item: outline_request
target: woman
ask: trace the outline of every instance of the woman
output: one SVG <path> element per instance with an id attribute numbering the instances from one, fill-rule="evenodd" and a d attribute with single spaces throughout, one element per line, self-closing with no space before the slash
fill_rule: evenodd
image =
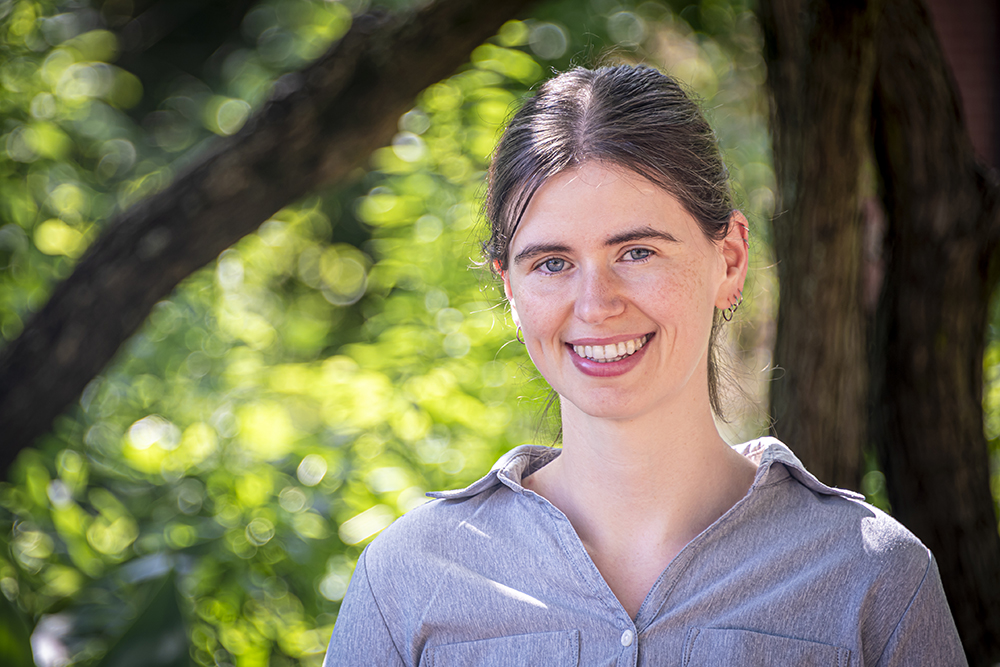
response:
<path id="1" fill-rule="evenodd" d="M 716 331 L 739 307 L 748 261 L 748 226 L 742 214 L 732 209 L 725 170 L 708 123 L 673 80 L 650 68 L 623 67 L 568 71 L 545 84 L 512 119 L 493 157 L 487 205 L 492 230 L 486 253 L 502 279 L 514 322 L 532 360 L 561 399 L 562 449 L 522 446 L 502 458 L 488 475 L 464 490 L 429 494 L 438 499 L 402 517 L 370 545 L 360 559 L 331 640 L 326 665 L 839 665 L 966 664 L 933 559 L 916 537 L 853 493 L 825 486 L 807 472 L 784 445 L 769 437 L 731 449 L 716 431 Z"/>

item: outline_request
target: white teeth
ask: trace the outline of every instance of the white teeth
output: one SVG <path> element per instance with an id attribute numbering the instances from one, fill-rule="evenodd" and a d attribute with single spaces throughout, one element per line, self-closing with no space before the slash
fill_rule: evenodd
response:
<path id="1" fill-rule="evenodd" d="M 618 361 L 633 354 L 644 346 L 649 337 L 645 335 L 639 338 L 614 344 L 602 346 L 585 346 L 577 345 L 573 346 L 575 353 L 582 357 L 603 363 Z"/>

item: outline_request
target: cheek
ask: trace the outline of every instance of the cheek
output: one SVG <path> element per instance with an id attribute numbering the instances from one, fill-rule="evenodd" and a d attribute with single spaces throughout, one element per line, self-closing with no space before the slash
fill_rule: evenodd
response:
<path id="1" fill-rule="evenodd" d="M 567 319 L 559 315 L 561 310 L 553 298 L 530 292 L 523 292 L 516 295 L 517 310 L 526 350 L 535 367 L 544 374 L 548 372 L 553 348 L 560 344 L 559 335 Z"/>
<path id="2" fill-rule="evenodd" d="M 556 314 L 553 308 L 543 307 L 530 307 L 525 311 L 518 311 L 521 315 L 521 326 L 524 331 L 535 337 L 542 338 L 553 335 L 559 330 L 562 321 Z"/>
<path id="3" fill-rule="evenodd" d="M 563 308 L 559 293 L 551 293 L 547 290 L 530 289 L 522 286 L 514 290 L 514 301 L 520 325 L 524 331 L 543 336 L 544 332 L 557 324 L 559 318 L 558 314 Z"/>
<path id="4" fill-rule="evenodd" d="M 650 304 L 661 312 L 673 312 L 680 316 L 700 309 L 699 305 L 704 305 L 710 310 L 715 296 L 709 294 L 710 290 L 703 272 L 692 266 L 679 266 L 655 275 L 643 276 L 629 285 L 629 290 L 638 297 L 635 301 Z"/>
<path id="5" fill-rule="evenodd" d="M 704 273 L 688 267 L 679 267 L 676 271 L 631 286 L 635 297 L 633 302 L 646 316 L 660 327 L 671 341 L 670 348 L 675 344 L 696 345 L 703 339 L 707 341 L 711 329 L 714 312 L 714 295 Z"/>

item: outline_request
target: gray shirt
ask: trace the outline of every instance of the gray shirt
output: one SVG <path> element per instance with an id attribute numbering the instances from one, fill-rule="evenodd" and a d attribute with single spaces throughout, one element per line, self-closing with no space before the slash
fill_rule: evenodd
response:
<path id="1" fill-rule="evenodd" d="M 567 518 L 547 500 L 521 486 L 521 479 L 558 456 L 560 450 L 524 445 L 506 454 L 486 476 L 465 489 L 431 494 L 437 499 L 402 516 L 369 545 L 360 558 L 333 633 L 324 667 L 345 665 L 498 666 L 530 665 L 565 666 L 827 665 L 832 666 L 967 665 L 931 553 L 909 531 L 854 493 L 822 485 L 777 439 L 765 438 L 736 447 L 759 464 L 756 477 L 746 496 L 686 546 L 667 566 L 648 594 L 634 619 L 625 611 L 596 568 Z"/>

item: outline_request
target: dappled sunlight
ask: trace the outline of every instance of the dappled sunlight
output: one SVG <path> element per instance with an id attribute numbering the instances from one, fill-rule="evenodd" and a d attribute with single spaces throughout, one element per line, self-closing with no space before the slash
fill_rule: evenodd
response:
<path id="1" fill-rule="evenodd" d="M 479 537 L 490 539 L 490 535 L 487 534 L 475 526 L 466 521 L 462 521 L 459 525 L 459 527 L 468 531 Z"/>
<path id="2" fill-rule="evenodd" d="M 162 300 L 112 364 L 88 385 L 79 402 L 33 450 L 25 452 L 0 492 L 10 551 L 0 555 L 0 592 L 35 620 L 60 609 L 68 629 L 51 636 L 50 649 L 76 665 L 101 655 L 152 613 L 167 610 L 185 623 L 188 651 L 199 665 L 318 665 L 361 550 L 396 518 L 426 502 L 425 491 L 461 487 L 481 476 L 504 451 L 526 442 L 551 442 L 554 433 L 537 425 L 548 391 L 515 338 L 502 290 L 478 261 L 484 175 L 500 128 L 522 96 L 553 68 L 588 60 L 617 39 L 621 58 L 659 62 L 685 72 L 711 106 L 724 102 L 729 115 L 716 121 L 754 231 L 755 275 L 745 311 L 751 324 L 734 336 L 733 346 L 762 350 L 771 342 L 764 330 L 775 296 L 766 223 L 775 199 L 761 104 L 745 77 L 760 77 L 758 43 L 717 42 L 655 3 L 595 3 L 559 6 L 544 20 L 511 21 L 455 75 L 428 88 L 399 120 L 394 137 L 335 192 L 323 192 L 283 209 Z M 113 63 L 118 30 L 79 30 L 71 13 L 45 26 L 52 42 L 25 42 L 38 16 L 6 18 L 0 79 L 16 108 L 0 139 L 10 176 L 0 178 L 0 335 L 10 341 L 116 213 L 163 189 L 215 139 L 238 133 L 267 96 L 276 78 L 317 56 L 350 27 L 349 3 L 314 0 L 266 0 L 254 5 L 241 22 L 237 41 L 219 49 L 203 82 L 185 74 L 151 88 Z M 492 580 L 497 595 L 544 609 L 543 602 Z M 471 537 L 492 539 L 480 526 L 462 524 Z M 18 26 L 21 42 L 4 43 Z"/>
<path id="3" fill-rule="evenodd" d="M 516 601 L 521 602 L 544 609 L 549 607 L 539 600 L 527 594 L 507 586 L 496 581 L 490 580 L 489 583 L 494 589 L 502 595 L 510 598 Z"/>
<path id="4" fill-rule="evenodd" d="M 390 508 L 384 505 L 376 505 L 346 520 L 340 524 L 339 533 L 340 538 L 345 544 L 354 545 L 366 540 L 385 528 L 396 518 L 396 513 Z"/>

